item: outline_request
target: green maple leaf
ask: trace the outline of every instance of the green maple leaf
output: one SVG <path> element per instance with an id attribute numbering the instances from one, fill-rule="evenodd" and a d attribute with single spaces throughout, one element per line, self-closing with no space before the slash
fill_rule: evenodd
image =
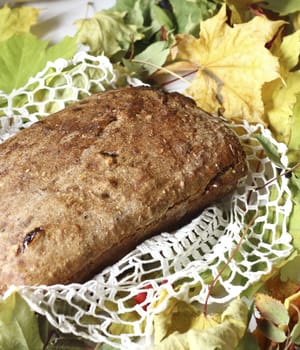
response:
<path id="1" fill-rule="evenodd" d="M 171 5 L 175 16 L 178 28 L 177 29 L 177 33 L 188 33 L 197 36 L 199 35 L 200 27 L 200 22 L 209 18 L 215 14 L 219 10 L 220 6 L 217 1 L 209 0 L 197 0 L 199 1 L 189 0 L 185 1 L 179 0 L 170 0 Z"/>
<path id="2" fill-rule="evenodd" d="M 117 57 L 117 61 L 120 57 L 122 58 L 134 42 L 143 38 L 143 34 L 139 33 L 135 25 L 127 24 L 125 22 L 125 13 L 121 13 L 107 10 L 103 10 L 96 13 L 94 17 L 85 19 L 78 20 L 74 23 L 78 26 L 78 33 L 77 33 L 79 42 L 90 47 L 90 54 L 96 55 L 103 54 L 110 58 L 113 56 Z"/>
<path id="3" fill-rule="evenodd" d="M 76 38 L 65 37 L 59 44 L 48 47 L 48 41 L 42 41 L 30 33 L 20 35 L 16 35 L 5 41 L 0 44 L 0 90 L 6 93 L 10 93 L 14 89 L 16 89 L 26 84 L 30 77 L 32 77 L 37 73 L 43 69 L 48 61 L 53 61 L 58 58 L 64 58 L 68 59 L 72 57 L 76 51 Z"/>

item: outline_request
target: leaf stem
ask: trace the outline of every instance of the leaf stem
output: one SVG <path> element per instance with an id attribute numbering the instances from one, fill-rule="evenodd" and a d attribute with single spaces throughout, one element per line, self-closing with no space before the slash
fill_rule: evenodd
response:
<path id="1" fill-rule="evenodd" d="M 183 78 L 190 76 L 197 72 L 200 69 L 196 69 L 192 70 L 184 74 L 183 73 L 180 79 Z M 160 84 L 161 87 L 166 86 L 170 84 L 175 83 L 173 82 L 180 80 L 176 77 L 173 79 L 172 79 Z M 174 75 L 173 73 L 172 71 L 172 75 Z"/>
<path id="2" fill-rule="evenodd" d="M 164 67 L 159 66 L 151 62 L 137 59 L 132 59 L 132 62 L 144 64 L 151 66 L 157 69 L 157 70 L 161 70 L 175 77 L 180 80 L 184 81 L 186 84 L 190 84 L 190 81 L 189 81 L 180 75 Z"/>
<path id="3" fill-rule="evenodd" d="M 287 169 L 282 173 L 281 173 L 277 176 L 269 180 L 269 181 L 262 185 L 255 188 L 255 190 L 260 190 L 264 188 L 273 182 L 277 180 L 283 176 L 287 175 L 291 173 L 297 168 L 300 166 L 300 162 L 298 162 L 292 167 L 288 169 Z"/>
<path id="4" fill-rule="evenodd" d="M 251 189 L 248 194 L 247 199 L 247 204 L 249 204 L 254 190 L 252 189 Z M 256 165 L 256 172 L 259 172 L 261 164 L 261 163 L 259 160 Z M 264 150 L 261 150 L 259 154 L 259 158 L 261 158 L 264 152 Z M 252 180 L 252 185 L 254 185 L 254 183 Z"/>
<path id="5" fill-rule="evenodd" d="M 257 219 L 257 215 L 258 214 L 254 215 L 245 228 L 241 237 L 237 245 L 232 252 L 226 263 L 223 267 L 218 273 L 210 285 L 208 289 L 208 291 L 203 307 L 203 312 L 204 316 L 207 316 L 207 310 L 209 297 L 211 296 L 212 291 L 218 280 L 221 276 L 224 271 L 229 265 L 240 248 L 245 237 L 248 232 L 250 227 L 252 226 L 255 221 L 256 217 Z"/>

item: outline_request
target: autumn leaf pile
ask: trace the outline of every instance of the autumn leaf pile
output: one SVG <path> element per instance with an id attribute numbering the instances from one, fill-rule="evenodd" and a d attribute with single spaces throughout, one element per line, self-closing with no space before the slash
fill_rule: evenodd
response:
<path id="1" fill-rule="evenodd" d="M 168 82 L 184 80 L 185 87 L 183 93 L 192 97 L 200 107 L 212 114 L 221 115 L 230 121 L 237 122 L 246 121 L 251 124 L 259 123 L 270 129 L 274 137 L 288 147 L 289 168 L 283 166 L 278 155 L 265 138 L 257 136 L 267 154 L 285 176 L 290 177 L 290 187 L 293 198 L 293 211 L 288 223 L 293 240 L 294 251 L 291 257 L 267 278 L 251 288 L 248 294 L 254 297 L 247 304 L 239 298 L 215 313 L 208 314 L 181 300 L 173 298 L 168 299 L 164 291 L 150 308 L 157 310 L 165 302 L 165 308 L 154 316 L 154 349 L 161 350 L 192 349 L 235 349 L 240 350 L 277 349 L 293 350 L 300 342 L 300 276 L 298 271 L 300 262 L 300 95 L 300 0 L 226 0 L 171 0 L 167 1 L 145 0 L 118 0 L 112 8 L 100 11 L 91 18 L 78 19 L 74 24 L 78 30 L 76 35 L 54 45 L 37 37 L 30 32 L 38 20 L 39 10 L 29 7 L 10 9 L 7 5 L 0 9 L 0 90 L 6 94 L 22 86 L 45 66 L 46 62 L 61 57 L 69 59 L 84 44 L 91 55 L 106 55 L 117 69 L 154 85 L 168 86 Z M 59 332 L 52 329 L 44 319 L 37 319 L 18 295 L 13 295 L 8 299 L 0 302 L 0 348 L 15 349 L 16 344 L 23 349 L 64 349 L 65 343 L 55 347 L 50 344 L 53 335 L 64 338 Z M 72 338 L 73 349 L 114 349 Z M 250 319 L 254 320 L 255 327 L 249 328 Z"/>

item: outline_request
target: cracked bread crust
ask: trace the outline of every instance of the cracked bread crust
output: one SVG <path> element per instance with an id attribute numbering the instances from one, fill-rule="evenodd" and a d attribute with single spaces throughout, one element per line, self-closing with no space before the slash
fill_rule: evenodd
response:
<path id="1" fill-rule="evenodd" d="M 145 87 L 127 87 L 96 94 L 40 121 L 0 145 L 0 187 L 1 191 L 0 212 L 0 290 L 4 290 L 10 285 L 30 285 L 78 282 L 87 279 L 104 267 L 114 262 L 145 239 L 170 227 L 233 191 L 237 183 L 247 172 L 245 154 L 235 134 L 219 119 L 207 114 L 196 106 L 192 100 L 177 93 L 168 93 Z"/>

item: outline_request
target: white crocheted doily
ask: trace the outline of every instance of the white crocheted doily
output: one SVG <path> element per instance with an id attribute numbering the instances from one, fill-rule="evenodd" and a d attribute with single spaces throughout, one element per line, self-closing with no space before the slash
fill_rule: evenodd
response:
<path id="1" fill-rule="evenodd" d="M 255 223 L 250 227 L 239 249 L 218 281 L 208 301 L 212 304 L 224 304 L 241 294 L 249 287 L 271 271 L 272 267 L 290 255 L 292 250 L 291 237 L 287 231 L 287 218 L 292 208 L 291 196 L 288 187 L 288 179 L 284 177 L 262 186 L 278 175 L 278 169 L 266 156 L 254 134 L 261 133 L 270 140 L 282 156 L 282 164 L 287 165 L 286 149 L 285 145 L 277 143 L 271 136 L 270 132 L 259 125 L 254 126 L 244 125 L 230 125 L 239 136 L 247 154 L 249 166 L 249 173 L 246 180 L 240 183 L 234 194 L 223 202 L 209 207 L 190 223 L 175 232 L 166 232 L 147 240 L 113 266 L 108 267 L 92 280 L 82 284 L 61 285 L 32 287 L 21 287 L 19 291 L 35 311 L 46 316 L 49 322 L 64 332 L 81 336 L 97 343 L 105 343 L 121 349 L 146 349 L 146 344 L 140 345 L 136 341 L 141 338 L 147 343 L 152 333 L 152 322 L 154 313 L 164 308 L 165 303 L 160 304 L 158 309 L 153 307 L 153 302 L 158 299 L 162 288 L 166 290 L 169 297 L 174 297 L 201 305 L 205 301 L 210 284 L 224 266 L 239 243 L 242 234 L 250 220 L 256 215 Z M 67 104 L 94 92 L 115 86 L 125 79 L 113 67 L 106 57 L 93 57 L 81 52 L 70 61 L 61 60 L 51 63 L 25 86 L 7 95 L 0 93 L 0 142 L 43 117 L 62 108 Z M 135 300 L 138 295 L 143 297 L 144 301 L 140 303 Z M 43 101 L 38 97 L 43 93 Z"/>

